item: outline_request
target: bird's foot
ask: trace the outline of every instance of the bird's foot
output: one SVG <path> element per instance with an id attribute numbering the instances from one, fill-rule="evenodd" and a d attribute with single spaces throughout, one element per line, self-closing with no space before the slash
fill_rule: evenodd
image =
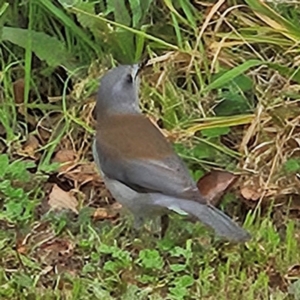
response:
<path id="1" fill-rule="evenodd" d="M 162 215 L 161 218 L 161 238 L 164 238 L 165 235 L 169 225 L 169 217 L 166 213 L 165 215 Z"/>

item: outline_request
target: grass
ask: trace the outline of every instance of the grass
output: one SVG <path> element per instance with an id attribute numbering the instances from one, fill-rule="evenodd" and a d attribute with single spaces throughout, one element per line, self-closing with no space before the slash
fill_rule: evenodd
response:
<path id="1" fill-rule="evenodd" d="M 64 1 L 39 1 L 4 3 L 0 8 L 1 31 L 0 156 L 0 299 L 299 299 L 299 213 L 298 194 L 300 165 L 299 156 L 299 40 L 299 4 L 295 2 L 223 1 L 202 3 L 195 1 L 121 1 L 120 7 L 111 1 Z M 117 216 L 118 208 L 107 192 L 93 165 L 90 147 L 95 123 L 92 114 L 99 77 L 116 62 L 129 63 L 140 60 L 147 55 L 151 59 L 142 77 L 141 102 L 144 111 L 162 127 L 167 138 L 174 142 L 175 149 L 186 161 L 195 180 L 211 169 L 219 168 L 240 174 L 240 179 L 224 197 L 221 208 L 236 217 L 254 237 L 244 245 L 233 245 L 217 240 L 199 224 L 190 223 L 177 216 L 172 216 L 170 229 L 164 239 L 157 238 L 149 223 L 137 237 L 132 234 L 130 216 Z"/>

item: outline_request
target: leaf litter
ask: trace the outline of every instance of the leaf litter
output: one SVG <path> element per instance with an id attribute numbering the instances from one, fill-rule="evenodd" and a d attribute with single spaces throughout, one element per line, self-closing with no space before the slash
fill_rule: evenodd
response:
<path id="1" fill-rule="evenodd" d="M 73 196 L 71 191 L 67 192 L 63 190 L 56 185 L 54 185 L 49 195 L 49 198 L 48 203 L 51 208 L 57 210 L 68 209 L 72 211 L 77 214 L 78 214 L 78 208 L 77 210 L 78 204 L 77 198 Z"/>

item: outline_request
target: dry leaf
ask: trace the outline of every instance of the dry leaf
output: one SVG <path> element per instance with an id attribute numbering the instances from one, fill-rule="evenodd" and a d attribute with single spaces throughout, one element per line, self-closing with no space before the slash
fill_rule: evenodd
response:
<path id="1" fill-rule="evenodd" d="M 241 189 L 241 193 L 242 195 L 246 200 L 257 201 L 259 200 L 262 194 L 260 190 L 261 189 L 259 189 L 253 185 L 246 185 L 248 186 L 243 186 Z"/>
<path id="2" fill-rule="evenodd" d="M 287 287 L 287 283 L 285 279 L 282 275 L 277 269 L 273 267 L 269 267 L 266 271 L 268 275 L 269 279 L 269 285 L 270 287 L 275 289 L 276 288 L 282 290 L 280 291 L 285 291 Z"/>
<path id="3" fill-rule="evenodd" d="M 30 134 L 27 139 L 27 140 L 23 146 L 18 152 L 18 154 L 29 157 L 33 159 L 37 159 L 36 150 L 37 150 L 39 146 L 39 142 L 37 138 L 32 134 Z"/>
<path id="4" fill-rule="evenodd" d="M 122 208 L 121 204 L 117 203 L 115 203 L 108 208 L 98 208 L 94 211 L 93 215 L 93 219 L 96 221 L 109 220 L 113 220 L 117 218 L 120 210 Z"/>
<path id="5" fill-rule="evenodd" d="M 26 254 L 28 250 L 26 246 L 24 245 L 20 245 L 22 246 L 17 247 L 17 252 L 20 254 L 25 255 Z"/>
<path id="6" fill-rule="evenodd" d="M 78 202 L 74 196 L 69 192 L 67 192 L 58 187 L 59 186 L 55 184 L 52 189 L 49 195 L 49 198 L 48 203 L 50 206 L 52 208 L 60 210 L 65 209 L 69 209 L 78 214 L 78 212 L 77 208 Z"/>
<path id="7" fill-rule="evenodd" d="M 53 157 L 53 162 L 61 163 L 62 164 L 59 169 L 59 173 L 60 171 L 61 173 L 66 171 L 72 167 L 76 164 L 77 155 L 76 154 L 73 150 L 63 149 L 61 150 L 60 150 L 56 153 L 54 159 Z"/>
<path id="8" fill-rule="evenodd" d="M 45 243 L 40 246 L 40 249 L 52 251 L 59 253 L 63 255 L 67 255 L 74 250 L 74 245 L 69 241 L 57 238 L 51 241 Z"/>
<path id="9" fill-rule="evenodd" d="M 66 240 L 57 238 L 55 238 L 42 244 L 41 245 L 37 250 L 38 257 L 42 260 L 42 262 L 47 264 L 48 265 L 55 265 L 62 264 L 68 260 L 72 255 L 74 251 L 74 246 L 71 242 L 71 241 Z"/>
<path id="10" fill-rule="evenodd" d="M 78 157 L 73 150 L 64 149 L 57 152 L 53 160 L 53 162 L 63 163 L 62 164 L 59 169 L 59 173 L 64 173 L 64 177 L 74 181 L 75 186 L 82 185 L 92 181 L 99 181 L 99 175 L 93 163 L 87 162 L 77 162 Z"/>
<path id="11" fill-rule="evenodd" d="M 296 264 L 292 266 L 288 269 L 287 275 L 286 273 L 285 277 L 287 279 L 291 279 L 300 278 L 300 265 L 298 264 Z"/>
<path id="12" fill-rule="evenodd" d="M 238 178 L 238 176 L 226 171 L 213 170 L 206 174 L 198 180 L 197 185 L 198 189 L 207 201 L 213 205 L 217 205 L 219 201 L 226 191 L 235 183 Z"/>
<path id="13" fill-rule="evenodd" d="M 102 182 L 102 180 L 100 177 L 98 172 L 95 167 L 94 163 L 86 162 L 88 163 L 81 163 L 76 166 L 73 168 L 68 170 L 64 175 L 67 178 L 81 185 L 85 184 L 92 181 L 95 182 L 99 181 Z"/>
<path id="14" fill-rule="evenodd" d="M 94 213 L 93 216 L 94 219 L 97 220 L 103 220 L 108 219 L 108 213 L 107 209 L 103 208 L 97 208 Z"/>
<path id="15" fill-rule="evenodd" d="M 131 284 L 138 285 L 139 282 L 136 280 L 136 276 L 135 269 L 134 271 L 131 267 L 130 269 L 126 269 L 122 272 L 120 273 L 120 277 L 122 281 L 123 282 L 127 284 Z"/>
<path id="16" fill-rule="evenodd" d="M 41 270 L 40 275 L 45 275 L 49 273 L 53 270 L 53 266 L 49 265 L 47 266 L 43 269 Z"/>
<path id="17" fill-rule="evenodd" d="M 24 103 L 24 95 L 25 83 L 23 78 L 21 78 L 17 80 L 13 83 L 13 90 L 15 103 L 19 104 Z"/>

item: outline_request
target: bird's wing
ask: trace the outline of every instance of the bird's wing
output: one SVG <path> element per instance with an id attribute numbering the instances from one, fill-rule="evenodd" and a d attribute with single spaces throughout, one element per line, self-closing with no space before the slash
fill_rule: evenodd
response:
<path id="1" fill-rule="evenodd" d="M 159 193 L 183 199 L 193 200 L 202 203 L 207 203 L 201 195 L 194 181 L 190 176 L 186 167 L 180 158 L 174 153 L 171 154 L 163 159 L 158 160 L 148 159 L 119 159 L 117 155 L 102 155 L 103 147 L 96 142 L 95 143 L 95 150 L 100 158 L 101 171 L 110 178 L 115 179 L 125 184 L 135 190 L 141 192 L 150 192 Z"/>
<path id="2" fill-rule="evenodd" d="M 153 193 L 152 196 L 153 203 L 179 213 L 184 212 L 197 218 L 206 225 L 214 229 L 217 235 L 224 237 L 232 241 L 244 242 L 250 238 L 249 233 L 239 226 L 220 210 L 206 203 L 205 199 L 201 195 L 197 188 L 195 183 L 189 175 L 188 171 L 183 163 L 177 155 L 173 154 L 161 160 L 151 160 L 147 159 L 131 160 L 122 160 L 118 159 L 118 155 L 101 155 L 102 147 L 98 147 L 95 140 L 93 147 L 95 160 L 102 172 L 108 177 L 119 181 L 131 188 L 139 192 L 148 192 Z"/>

